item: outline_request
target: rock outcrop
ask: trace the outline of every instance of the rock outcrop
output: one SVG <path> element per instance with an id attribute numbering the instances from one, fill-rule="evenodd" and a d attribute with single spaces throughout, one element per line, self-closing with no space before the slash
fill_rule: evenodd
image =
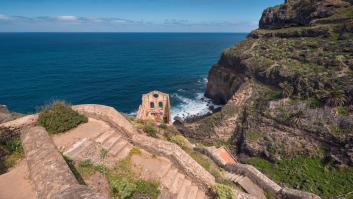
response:
<path id="1" fill-rule="evenodd" d="M 335 14 L 339 8 L 346 7 L 350 6 L 348 2 L 337 0 L 287 0 L 286 3 L 278 6 L 267 8 L 263 13 L 259 25 L 260 29 L 272 29 L 289 27 L 298 26 L 303 26 L 311 24 L 314 20 L 329 17 Z"/>
<path id="2" fill-rule="evenodd" d="M 0 123 L 2 123 L 10 121 L 16 119 L 21 116 L 21 114 L 15 113 L 9 111 L 6 105 L 1 105 L 0 103 Z"/>

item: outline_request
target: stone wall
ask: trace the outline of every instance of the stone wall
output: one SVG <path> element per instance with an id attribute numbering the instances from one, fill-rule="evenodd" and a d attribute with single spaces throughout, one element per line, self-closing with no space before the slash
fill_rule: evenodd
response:
<path id="1" fill-rule="evenodd" d="M 169 157 L 171 159 L 180 166 L 181 166 L 184 171 L 188 174 L 192 176 L 200 183 L 209 187 L 213 186 L 215 183 L 215 178 L 209 173 L 200 165 L 183 150 L 177 145 L 163 140 L 157 139 L 140 134 L 137 134 L 132 137 L 132 142 L 138 146 L 142 148 L 155 154 L 158 154 Z"/>
<path id="2" fill-rule="evenodd" d="M 170 158 L 174 162 L 178 164 L 188 175 L 192 176 L 201 184 L 207 187 L 210 187 L 215 184 L 215 178 L 201 166 L 183 150 L 177 145 L 173 143 L 166 141 L 150 137 L 139 133 L 137 129 L 121 114 L 117 111 L 114 108 L 102 105 L 91 105 L 79 105 L 73 106 L 73 109 L 87 116 L 104 121 L 116 128 L 126 135 L 129 140 L 136 145 L 154 154 L 158 154 Z"/>
<path id="3" fill-rule="evenodd" d="M 35 186 L 38 198 L 39 199 L 71 199 L 75 198 L 84 199 L 104 199 L 104 197 L 99 194 L 94 192 L 87 187 L 78 183 L 62 156 L 58 151 L 54 143 L 44 128 L 40 127 L 28 127 L 23 129 L 21 137 L 28 167 L 30 172 L 30 176 Z"/>
<path id="4" fill-rule="evenodd" d="M 13 130 L 17 129 L 21 129 L 36 122 L 38 118 L 38 114 L 32 114 L 34 115 L 29 115 L 19 118 L 18 119 L 3 123 L 0 124 L 0 128 L 7 128 Z"/>
<path id="5" fill-rule="evenodd" d="M 302 191 L 288 188 L 282 187 L 273 181 L 253 166 L 251 165 L 237 163 L 235 164 L 224 164 L 224 161 L 214 153 L 211 151 L 215 149 L 211 147 L 196 147 L 194 149 L 208 156 L 218 165 L 222 167 L 227 171 L 239 174 L 246 176 L 263 189 L 268 192 L 275 194 L 278 198 L 291 199 L 319 199 L 320 197 L 312 193 Z"/>

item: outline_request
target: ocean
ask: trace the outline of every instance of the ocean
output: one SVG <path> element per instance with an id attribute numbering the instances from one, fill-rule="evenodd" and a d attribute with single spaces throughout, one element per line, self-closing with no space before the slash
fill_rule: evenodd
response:
<path id="1" fill-rule="evenodd" d="M 112 106 L 122 112 L 129 114 L 136 112 L 143 94 L 153 90 L 158 90 L 171 94 L 172 115 L 184 117 L 190 114 L 202 114 L 208 111 L 207 105 L 211 101 L 203 97 L 207 82 L 207 75 L 211 65 L 217 62 L 224 48 L 232 46 L 246 37 L 246 33 L 0 33 L 0 104 L 6 104 L 11 111 L 26 113 L 32 113 L 36 111 L 42 106 L 54 100 L 64 100 L 72 104 L 96 103 Z"/>

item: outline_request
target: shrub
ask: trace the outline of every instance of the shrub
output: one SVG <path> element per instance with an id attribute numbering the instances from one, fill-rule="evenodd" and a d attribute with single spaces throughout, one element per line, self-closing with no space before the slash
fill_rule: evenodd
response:
<path id="1" fill-rule="evenodd" d="M 13 167 L 19 160 L 23 158 L 23 151 L 22 144 L 20 138 L 14 138 L 6 140 L 0 142 L 0 174 L 6 173 L 7 172 L 9 168 Z"/>
<path id="2" fill-rule="evenodd" d="M 85 123 L 89 120 L 84 116 L 75 111 L 68 105 L 64 102 L 60 101 L 56 101 L 48 105 L 43 108 L 39 115 L 38 121 L 37 121 L 39 125 L 43 126 L 49 133 L 53 133 L 54 134 L 64 132 L 76 127 L 81 123 Z"/>
<path id="3" fill-rule="evenodd" d="M 262 136 L 261 133 L 253 130 L 251 131 L 247 131 L 246 134 L 246 138 L 249 140 L 247 141 L 253 142 L 257 142 L 260 138 L 261 140 Z"/>
<path id="4" fill-rule="evenodd" d="M 337 113 L 343 116 L 348 116 L 349 115 L 349 111 L 347 106 L 341 106 L 337 107 Z"/>
<path id="5" fill-rule="evenodd" d="M 307 104 L 310 108 L 319 108 L 323 106 L 323 103 L 318 99 L 314 97 L 311 97 L 306 100 Z"/>
<path id="6" fill-rule="evenodd" d="M 136 183 L 136 192 L 146 195 L 147 195 L 152 199 L 157 199 L 160 193 L 159 187 L 159 183 L 154 181 L 149 182 L 149 181 L 142 180 L 138 180 Z"/>
<path id="7" fill-rule="evenodd" d="M 157 130 L 154 128 L 152 123 L 151 122 L 147 122 L 144 127 L 143 130 L 147 135 L 153 137 L 157 137 Z"/>
<path id="8" fill-rule="evenodd" d="M 136 190 L 137 189 L 137 185 L 131 182 L 127 178 L 116 176 L 110 176 L 109 178 L 109 182 L 111 189 L 112 194 L 114 197 L 118 197 L 122 199 L 125 199 L 131 197 Z"/>
<path id="9" fill-rule="evenodd" d="M 158 127 L 162 129 L 167 129 L 168 127 L 165 123 L 161 123 Z"/>
<path id="10" fill-rule="evenodd" d="M 217 199 L 236 199 L 236 197 L 232 188 L 233 187 L 231 187 L 227 185 L 221 184 L 217 184 L 212 187 L 213 192 L 215 192 L 216 196 Z"/>
<path id="11" fill-rule="evenodd" d="M 185 149 L 189 148 L 189 142 L 184 136 L 180 135 L 174 135 L 176 136 L 172 136 L 169 138 L 171 142 L 172 142 L 178 145 L 183 149 L 185 150 Z"/>
<path id="12" fill-rule="evenodd" d="M 103 159 L 107 156 L 108 152 L 106 149 L 102 148 L 100 151 L 100 158 Z"/>

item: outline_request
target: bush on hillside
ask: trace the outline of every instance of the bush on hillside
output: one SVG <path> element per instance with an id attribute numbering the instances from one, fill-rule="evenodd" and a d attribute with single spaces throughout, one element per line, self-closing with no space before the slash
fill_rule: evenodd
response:
<path id="1" fill-rule="evenodd" d="M 221 184 L 217 184 L 212 187 L 212 191 L 216 194 L 216 199 L 236 199 L 235 193 L 233 191 L 232 187 L 231 187 L 227 185 Z"/>
<path id="2" fill-rule="evenodd" d="M 88 122 L 88 118 L 80 114 L 72 109 L 69 105 L 62 101 L 56 101 L 48 105 L 43 108 L 39 115 L 38 121 L 37 121 L 39 125 L 43 126 L 48 132 L 54 134 L 64 132 L 76 127 L 80 124 Z"/>
<path id="3" fill-rule="evenodd" d="M 157 137 L 157 131 L 154 127 L 152 122 L 148 121 L 149 122 L 146 122 L 143 128 L 143 130 L 148 136 L 153 137 Z"/>

